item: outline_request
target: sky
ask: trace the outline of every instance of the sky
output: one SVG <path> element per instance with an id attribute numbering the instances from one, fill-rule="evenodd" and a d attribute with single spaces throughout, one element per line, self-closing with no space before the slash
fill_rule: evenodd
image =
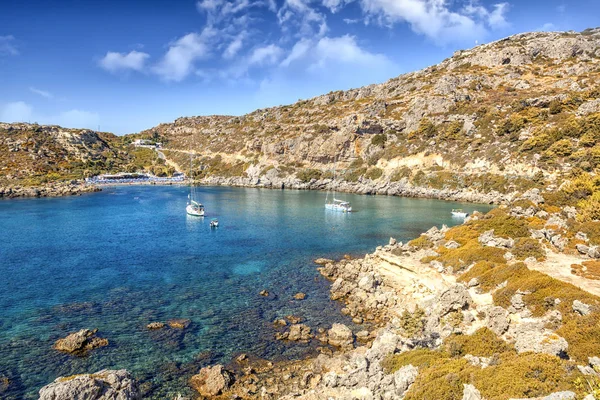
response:
<path id="1" fill-rule="evenodd" d="M 0 0 L 0 121 L 56 124 L 68 127 L 98 129 L 119 134 L 134 133 L 183 116 L 222 114 L 239 115 L 261 108 L 291 103 L 335 90 L 346 89 L 382 82 L 393 77 L 438 63 L 456 51 L 526 31 L 580 30 L 600 26 L 600 0 L 198 0 Z"/>

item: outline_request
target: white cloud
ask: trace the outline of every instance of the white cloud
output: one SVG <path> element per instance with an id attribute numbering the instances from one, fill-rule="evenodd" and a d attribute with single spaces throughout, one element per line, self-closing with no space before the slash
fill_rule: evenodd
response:
<path id="1" fill-rule="evenodd" d="M 28 122 L 31 120 L 33 108 L 23 101 L 19 101 L 6 104 L 0 111 L 0 121 L 5 122 Z"/>
<path id="2" fill-rule="evenodd" d="M 486 31 L 486 25 L 494 29 L 507 25 L 505 15 L 508 10 L 508 3 L 502 3 L 496 4 L 492 12 L 478 4 L 477 0 L 473 0 L 461 10 L 450 10 L 447 0 L 361 0 L 360 3 L 363 10 L 368 16 L 378 18 L 380 23 L 391 25 L 398 22 L 405 22 L 409 24 L 412 30 L 419 34 L 422 34 L 434 40 L 442 43 L 451 41 L 469 39 L 482 36 Z"/>
<path id="3" fill-rule="evenodd" d="M 7 103 L 4 107 L 0 107 L 0 121 L 7 122 L 37 122 L 41 124 L 52 125 L 58 125 L 71 128 L 85 128 L 96 129 L 101 119 L 97 113 L 75 109 L 65 111 L 55 115 L 43 115 L 35 113 L 33 107 L 22 101 Z"/>
<path id="4" fill-rule="evenodd" d="M 281 66 L 289 66 L 293 62 L 302 58 L 307 54 L 312 44 L 311 40 L 306 39 L 302 39 L 295 44 L 292 49 L 288 56 L 282 61 Z"/>
<path id="5" fill-rule="evenodd" d="M 323 6 L 329 8 L 332 13 L 336 13 L 342 6 L 344 2 L 343 0 L 322 0 Z"/>
<path id="6" fill-rule="evenodd" d="M 283 49 L 271 43 L 270 45 L 254 49 L 248 60 L 249 64 L 275 64 L 281 57 L 283 53 Z"/>
<path id="7" fill-rule="evenodd" d="M 245 39 L 247 35 L 246 31 L 241 31 L 233 40 L 227 47 L 223 53 L 223 58 L 227 59 L 231 59 L 235 57 L 242 48 Z"/>
<path id="8" fill-rule="evenodd" d="M 171 44 L 168 50 L 161 61 L 154 67 L 153 71 L 162 78 L 167 81 L 181 81 L 185 78 L 193 71 L 195 61 L 208 56 L 210 49 L 207 41 L 215 35 L 215 31 L 211 28 L 205 28 L 201 34 L 195 33 L 190 33 L 180 38 Z"/>
<path id="9" fill-rule="evenodd" d="M 8 35 L 6 36 L 0 36 L 0 56 L 3 56 L 18 55 L 19 53 L 15 43 L 15 39 L 13 35 Z"/>
<path id="10" fill-rule="evenodd" d="M 133 50 L 129 53 L 109 52 L 100 60 L 99 65 L 104 69 L 112 73 L 128 70 L 141 71 L 144 69 L 146 60 L 151 56 L 146 53 Z"/>
<path id="11" fill-rule="evenodd" d="M 384 55 L 371 53 L 359 47 L 354 37 L 345 34 L 345 36 L 333 38 L 325 37 L 319 40 L 314 49 L 316 60 L 309 68 L 313 69 L 316 67 L 324 67 L 328 61 L 332 61 L 339 63 L 369 65 L 374 67 L 387 65 L 391 64 L 390 60 Z"/>
<path id="12" fill-rule="evenodd" d="M 46 98 L 48 99 L 52 99 L 54 97 L 53 94 L 47 91 L 41 90 L 34 87 L 29 87 L 29 89 L 31 92 Z"/>
<path id="13" fill-rule="evenodd" d="M 314 9 L 310 6 L 310 0 L 285 0 L 284 4 L 280 9 L 277 15 L 280 26 L 284 32 L 295 32 L 299 37 L 324 36 L 328 29 L 325 16 Z"/>
<path id="14" fill-rule="evenodd" d="M 46 124 L 56 124 L 64 127 L 77 128 L 83 128 L 96 129 L 100 121 L 100 117 L 97 113 L 74 109 L 70 110 L 48 118 Z"/>
<path id="15" fill-rule="evenodd" d="M 536 29 L 535 30 L 535 31 L 546 32 L 550 31 L 554 31 L 556 30 L 556 26 L 552 23 L 549 22 L 542 25 L 542 26 Z"/>
<path id="16" fill-rule="evenodd" d="M 344 18 L 343 21 L 344 22 L 347 24 L 355 24 L 359 22 L 361 20 L 357 19 L 354 19 Z"/>

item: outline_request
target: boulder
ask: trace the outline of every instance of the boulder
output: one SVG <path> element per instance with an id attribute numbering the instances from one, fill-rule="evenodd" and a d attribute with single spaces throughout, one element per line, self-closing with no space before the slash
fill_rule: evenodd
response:
<path id="1" fill-rule="evenodd" d="M 588 256 L 592 258 L 600 258 L 600 246 L 592 246 L 594 247 L 590 247 L 588 251 Z"/>
<path id="2" fill-rule="evenodd" d="M 295 324 L 290 327 L 288 334 L 287 339 L 291 341 L 299 341 L 310 340 L 312 336 L 311 335 L 311 328 L 304 324 Z"/>
<path id="3" fill-rule="evenodd" d="M 59 377 L 52 383 L 39 390 L 39 400 L 71 400 L 75 399 L 96 400 L 136 400 L 142 398 L 138 385 L 126 370 L 103 370 L 92 374 L 85 374 L 68 377 Z"/>
<path id="4" fill-rule="evenodd" d="M 576 248 L 580 254 L 587 255 L 590 249 L 590 247 L 586 245 L 582 244 L 576 244 Z"/>
<path id="5" fill-rule="evenodd" d="M 400 336 L 396 334 L 391 331 L 386 329 L 378 334 L 371 347 L 366 353 L 366 357 L 369 362 L 380 361 L 385 357 L 394 352 L 401 344 L 401 340 Z"/>
<path id="6" fill-rule="evenodd" d="M 322 258 L 316 258 L 318 259 L 314 260 L 314 263 L 320 265 L 325 265 L 331 263 L 335 262 L 334 261 L 330 259 Z"/>
<path id="7" fill-rule="evenodd" d="M 389 245 L 392 246 L 397 244 L 397 240 L 395 238 L 391 237 L 390 236 Z"/>
<path id="8" fill-rule="evenodd" d="M 87 329 L 83 329 L 77 332 L 69 334 L 67 337 L 57 340 L 53 347 L 57 350 L 72 354 L 76 354 L 80 355 L 99 347 L 107 346 L 109 343 L 107 339 L 102 338 L 95 336 L 97 332 L 97 329 L 91 330 Z"/>
<path id="9" fill-rule="evenodd" d="M 394 373 L 394 383 L 396 394 L 399 396 L 403 396 L 404 394 L 414 382 L 416 380 L 418 373 L 418 369 L 412 365 L 406 365 Z"/>
<path id="10" fill-rule="evenodd" d="M 573 311 L 578 313 L 583 316 L 584 315 L 588 315 L 591 311 L 591 309 L 589 305 L 582 302 L 578 300 L 574 300 L 572 306 Z"/>
<path id="11" fill-rule="evenodd" d="M 481 400 L 482 398 L 481 394 L 473 385 L 467 384 L 463 384 L 464 387 L 462 400 Z"/>
<path id="12" fill-rule="evenodd" d="M 306 294 L 301 292 L 294 294 L 294 299 L 299 300 L 304 300 L 306 298 Z"/>
<path id="13" fill-rule="evenodd" d="M 220 394 L 231 386 L 233 382 L 233 375 L 221 365 L 215 365 L 202 368 L 197 375 L 192 376 L 190 380 L 190 384 L 200 395 L 208 397 L 211 396 L 216 396 Z"/>
<path id="14" fill-rule="evenodd" d="M 506 332 L 509 326 L 508 312 L 503 308 L 499 306 L 495 306 L 490 308 L 487 312 L 488 319 L 487 323 L 487 327 L 491 330 L 498 335 L 502 335 L 505 331 Z"/>
<path id="15" fill-rule="evenodd" d="M 354 340 L 354 336 L 351 330 L 347 326 L 338 323 L 334 323 L 331 328 L 328 332 L 328 343 L 334 346 L 343 348 L 352 346 Z"/>
<path id="16" fill-rule="evenodd" d="M 439 295 L 438 305 L 440 312 L 440 316 L 444 316 L 450 312 L 460 310 L 465 308 L 472 304 L 472 299 L 469 293 L 467 288 L 461 284 L 457 284 L 447 289 Z"/>
<path id="17" fill-rule="evenodd" d="M 461 246 L 460 245 L 458 242 L 452 240 L 445 243 L 444 247 L 448 249 L 456 249 Z"/>
<path id="18" fill-rule="evenodd" d="M 510 249 L 510 248 L 514 247 L 514 239 L 508 238 L 509 239 L 494 236 L 494 230 L 490 230 L 485 232 L 479 236 L 478 240 L 482 245 L 490 247 L 494 247 Z"/>
<path id="19" fill-rule="evenodd" d="M 543 353 L 553 355 L 561 356 L 565 354 L 568 348 L 568 344 L 566 340 L 549 330 L 538 331 L 536 330 L 523 330 L 517 333 L 515 343 L 515 348 L 519 353 L 528 352 Z"/>
<path id="20" fill-rule="evenodd" d="M 150 322 L 146 327 L 151 330 L 161 329 L 165 327 L 165 324 L 162 322 Z"/>

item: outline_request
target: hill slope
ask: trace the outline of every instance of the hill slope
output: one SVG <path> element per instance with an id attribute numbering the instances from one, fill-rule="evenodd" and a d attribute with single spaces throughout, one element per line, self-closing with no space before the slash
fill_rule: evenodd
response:
<path id="1" fill-rule="evenodd" d="M 142 136 L 158 134 L 166 138 L 169 158 L 180 163 L 187 157 L 186 153 L 191 147 L 202 156 L 203 176 L 207 182 L 249 185 L 323 188 L 329 183 L 335 161 L 345 183 L 338 183 L 342 190 L 395 194 L 416 187 L 452 190 L 468 188 L 482 192 L 509 193 L 538 185 L 547 180 L 553 182 L 574 168 L 592 171 L 600 164 L 600 83 L 600 28 L 580 32 L 530 33 L 517 35 L 469 50 L 456 52 L 454 56 L 437 65 L 392 79 L 384 83 L 351 90 L 334 92 L 290 105 L 258 110 L 240 117 L 220 116 L 188 117 L 141 132 Z"/>

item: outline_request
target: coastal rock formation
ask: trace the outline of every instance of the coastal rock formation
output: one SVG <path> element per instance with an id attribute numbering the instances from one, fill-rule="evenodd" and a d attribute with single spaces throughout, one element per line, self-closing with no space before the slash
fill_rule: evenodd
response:
<path id="1" fill-rule="evenodd" d="M 191 386 L 202 396 L 215 396 L 221 394 L 222 391 L 230 387 L 233 382 L 233 375 L 221 365 L 216 365 L 202 368 L 198 374 L 193 376 L 190 381 Z"/>
<path id="2" fill-rule="evenodd" d="M 96 400 L 137 400 L 142 398 L 137 382 L 131 378 L 130 374 L 125 370 L 104 370 L 91 374 L 84 374 L 67 377 L 59 377 L 52 383 L 39 390 L 39 400 L 71 400 L 75 399 Z"/>
<path id="3" fill-rule="evenodd" d="M 354 336 L 351 330 L 347 326 L 338 323 L 334 323 L 327 333 L 328 335 L 328 343 L 334 346 L 338 347 L 347 348 L 352 346 L 354 340 Z"/>
<path id="4" fill-rule="evenodd" d="M 41 186 L 34 186 L 34 187 L 14 185 L 2 186 L 0 183 L 0 198 L 36 197 L 55 197 L 75 195 L 80 195 L 86 193 L 96 192 L 101 190 L 100 188 L 77 181 L 72 181 L 70 182 L 61 182 L 48 184 Z"/>
<path id="5" fill-rule="evenodd" d="M 83 329 L 77 332 L 72 333 L 65 337 L 56 341 L 53 347 L 57 350 L 77 355 L 82 355 L 93 349 L 100 347 L 107 346 L 109 343 L 107 339 L 101 338 L 96 336 L 97 330 Z"/>

